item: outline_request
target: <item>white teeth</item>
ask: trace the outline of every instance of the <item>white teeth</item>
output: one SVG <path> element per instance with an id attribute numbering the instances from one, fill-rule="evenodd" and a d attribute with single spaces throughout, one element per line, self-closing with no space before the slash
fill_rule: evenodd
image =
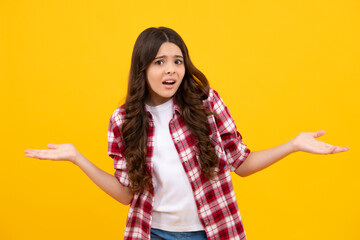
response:
<path id="1" fill-rule="evenodd" d="M 172 84 L 176 82 L 172 80 L 168 80 L 168 81 L 163 82 L 167 84 Z"/>

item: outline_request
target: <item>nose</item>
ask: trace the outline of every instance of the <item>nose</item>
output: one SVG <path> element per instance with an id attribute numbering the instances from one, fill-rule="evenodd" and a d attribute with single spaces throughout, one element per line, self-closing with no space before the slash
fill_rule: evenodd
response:
<path id="1" fill-rule="evenodd" d="M 176 69 L 174 63 L 168 63 L 165 70 L 167 74 L 170 74 L 175 73 Z"/>

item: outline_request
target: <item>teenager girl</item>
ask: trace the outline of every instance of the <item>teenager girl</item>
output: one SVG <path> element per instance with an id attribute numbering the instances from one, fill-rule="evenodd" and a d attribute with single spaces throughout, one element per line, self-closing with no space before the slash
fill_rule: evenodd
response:
<path id="1" fill-rule="evenodd" d="M 122 204 L 130 204 L 125 233 L 125 239 L 207 239 L 215 240 L 232 239 L 246 239 L 229 172 L 234 170 L 237 175 L 246 176 L 266 168 L 289 154 L 298 151 L 320 154 L 327 154 L 348 151 L 348 147 L 333 146 L 314 139 L 324 135 L 324 131 L 309 133 L 303 133 L 283 144 L 267 150 L 250 152 L 244 143 L 227 108 L 217 92 L 209 87 L 209 83 L 203 73 L 196 68 L 190 60 L 187 48 L 181 37 L 172 29 L 161 27 L 145 29 L 139 36 L 133 50 L 126 103 L 115 110 L 110 119 L 108 134 L 108 154 L 114 159 L 115 176 L 106 173 L 87 160 L 72 144 L 47 144 L 48 150 L 26 149 L 26 156 L 40 159 L 63 160 L 70 161 L 79 167 L 104 191 Z"/>

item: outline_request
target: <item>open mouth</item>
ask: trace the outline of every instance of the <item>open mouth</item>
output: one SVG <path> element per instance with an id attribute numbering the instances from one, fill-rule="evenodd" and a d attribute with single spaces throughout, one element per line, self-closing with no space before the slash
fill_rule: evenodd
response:
<path id="1" fill-rule="evenodd" d="M 163 82 L 162 83 L 162 84 L 167 85 L 171 85 L 175 84 L 175 80 L 167 80 Z"/>

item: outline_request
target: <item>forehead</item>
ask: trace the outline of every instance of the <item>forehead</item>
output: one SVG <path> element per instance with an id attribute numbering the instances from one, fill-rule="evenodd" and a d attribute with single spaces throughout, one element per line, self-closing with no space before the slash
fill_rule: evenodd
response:
<path id="1" fill-rule="evenodd" d="M 176 44 L 169 42 L 164 42 L 160 47 L 158 51 L 157 56 L 169 56 L 178 55 L 182 56 L 182 54 L 181 50 Z"/>

